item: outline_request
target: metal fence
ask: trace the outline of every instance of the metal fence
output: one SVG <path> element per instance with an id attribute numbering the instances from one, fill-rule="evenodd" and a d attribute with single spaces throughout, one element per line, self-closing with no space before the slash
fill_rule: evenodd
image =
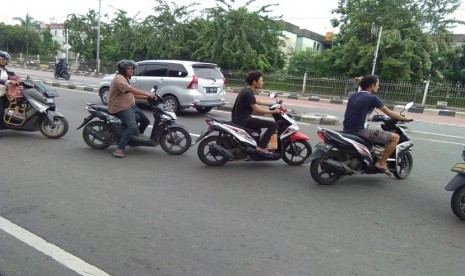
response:
<path id="1" fill-rule="evenodd" d="M 378 94 L 386 104 L 400 104 L 413 101 L 418 106 L 431 106 L 452 109 L 465 109 L 465 87 L 453 84 L 442 84 L 430 83 L 429 81 L 419 82 L 381 81 Z M 300 77 L 295 76 L 277 75 L 265 75 L 265 79 L 264 89 L 270 91 L 276 91 L 279 93 L 289 93 L 296 96 L 307 97 L 346 98 L 358 90 L 358 81 L 353 78 L 332 78 L 314 77 L 305 75 Z M 228 86 L 241 87 L 245 86 L 245 73 L 231 73 L 226 76 Z"/>

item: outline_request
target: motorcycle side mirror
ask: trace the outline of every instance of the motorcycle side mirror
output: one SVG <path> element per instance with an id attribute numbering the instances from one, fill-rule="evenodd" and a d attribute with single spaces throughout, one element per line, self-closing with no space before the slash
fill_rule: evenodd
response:
<path id="1" fill-rule="evenodd" d="M 155 93 L 157 91 L 158 87 L 159 86 L 155 85 L 154 86 L 151 90 L 152 93 Z"/>
<path id="2" fill-rule="evenodd" d="M 414 102 L 410 102 L 405 105 L 404 110 L 407 110 L 411 108 L 414 104 Z"/>

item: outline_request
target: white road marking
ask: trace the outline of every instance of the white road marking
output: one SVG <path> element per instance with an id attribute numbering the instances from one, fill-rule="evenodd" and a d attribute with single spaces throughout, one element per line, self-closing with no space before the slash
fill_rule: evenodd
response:
<path id="1" fill-rule="evenodd" d="M 432 135 L 439 136 L 454 138 L 465 139 L 465 137 L 457 136 L 443 134 L 433 133 L 428 132 L 414 131 L 413 130 L 410 132 L 417 133 Z"/>
<path id="2" fill-rule="evenodd" d="M 0 228 L 7 233 L 19 240 L 43 253 L 51 257 L 61 264 L 83 276 L 109 276 L 109 274 L 98 268 L 88 263 L 67 252 L 53 244 L 50 243 L 38 236 L 4 218 L 0 216 Z"/>
<path id="3" fill-rule="evenodd" d="M 430 139 L 426 139 L 415 137 L 413 140 L 413 141 L 418 140 L 428 141 L 433 142 L 444 143 L 449 144 L 462 145 L 463 147 L 464 143 L 460 143 L 445 141 Z"/>

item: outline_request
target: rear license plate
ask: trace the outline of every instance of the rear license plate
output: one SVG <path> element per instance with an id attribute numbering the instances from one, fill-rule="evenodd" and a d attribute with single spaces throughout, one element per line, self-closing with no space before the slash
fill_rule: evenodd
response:
<path id="1" fill-rule="evenodd" d="M 326 153 L 327 152 L 332 148 L 330 145 L 323 143 L 319 143 L 316 145 L 316 149 L 320 150 Z"/>
<path id="2" fill-rule="evenodd" d="M 217 88 L 215 87 L 207 87 L 206 89 L 206 93 L 217 93 Z"/>
<path id="3" fill-rule="evenodd" d="M 465 163 L 458 163 L 456 164 L 455 164 L 453 168 L 451 170 L 458 173 L 465 174 Z"/>

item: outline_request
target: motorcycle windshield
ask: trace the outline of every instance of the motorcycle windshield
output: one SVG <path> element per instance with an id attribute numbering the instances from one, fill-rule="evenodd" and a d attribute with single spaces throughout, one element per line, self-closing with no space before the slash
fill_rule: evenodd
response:
<path id="1" fill-rule="evenodd" d="M 49 90 L 42 81 L 35 80 L 31 80 L 33 81 L 29 81 L 35 86 L 36 89 L 45 94 L 49 97 L 56 97 L 58 96 L 57 92 L 53 90 Z"/>

